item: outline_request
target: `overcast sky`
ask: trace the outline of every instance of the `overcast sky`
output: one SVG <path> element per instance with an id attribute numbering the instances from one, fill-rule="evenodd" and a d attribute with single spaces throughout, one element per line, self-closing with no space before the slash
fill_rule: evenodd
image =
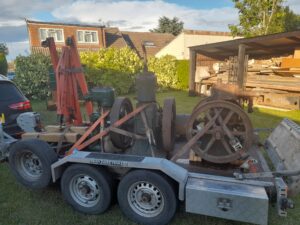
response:
<path id="1" fill-rule="evenodd" d="M 228 31 L 228 24 L 235 24 L 238 20 L 237 12 L 231 0 L 62 0 L 46 0 L 42 1 L 34 0 L 10 0 L 6 1 L 2 0 L 0 4 L 0 43 L 5 42 L 9 48 L 8 60 L 11 60 L 20 54 L 24 55 L 29 54 L 28 36 L 24 18 L 41 21 L 92 24 L 108 23 L 112 26 L 118 26 L 121 30 L 134 31 L 147 31 L 157 26 L 157 22 L 160 16 L 175 17 L 179 17 L 184 23 L 185 29 L 213 30 L 214 31 Z M 300 0 L 287 0 L 287 4 L 297 13 L 300 13 Z"/>

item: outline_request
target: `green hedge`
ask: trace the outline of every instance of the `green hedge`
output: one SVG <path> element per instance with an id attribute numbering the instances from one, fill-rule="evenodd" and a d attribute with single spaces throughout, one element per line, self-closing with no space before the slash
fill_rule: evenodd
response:
<path id="1" fill-rule="evenodd" d="M 176 60 L 176 58 L 172 56 L 168 55 L 159 58 L 151 57 L 148 61 L 148 69 L 156 74 L 157 78 L 158 84 L 161 88 L 170 88 L 174 89 L 185 90 L 188 88 L 189 76 L 189 61 L 187 60 Z"/>
<path id="2" fill-rule="evenodd" d="M 28 56 L 18 56 L 15 61 L 16 67 L 16 76 L 14 80 L 19 87 L 26 96 L 31 99 L 46 99 L 46 97 L 50 95 L 49 86 L 49 70 L 51 67 L 51 62 L 49 57 L 42 54 L 32 54 Z"/>
<path id="3" fill-rule="evenodd" d="M 176 70 L 176 58 L 172 56 L 168 55 L 158 58 L 154 57 L 150 57 L 148 60 L 148 70 L 155 73 L 157 77 L 157 82 L 159 86 L 159 87 L 166 88 L 176 88 L 178 81 Z"/>
<path id="4" fill-rule="evenodd" d="M 97 52 L 85 52 L 80 54 L 82 64 L 84 65 L 86 78 L 90 86 L 109 86 L 114 87 L 118 95 L 129 93 L 133 89 L 136 74 L 142 71 L 143 67 L 143 62 L 134 51 L 128 48 L 117 49 L 111 48 L 103 49 Z M 50 94 L 49 90 L 49 69 L 52 68 L 49 57 L 41 54 L 33 54 L 28 56 L 18 56 L 16 59 L 16 75 L 15 80 L 17 84 L 28 97 L 32 99 L 44 99 Z M 176 60 L 176 58 L 172 56 L 165 56 L 160 58 L 151 57 L 148 61 L 148 69 L 156 74 L 158 83 L 159 86 L 164 89 L 167 88 L 185 90 L 188 88 L 189 72 L 189 62 L 186 60 Z"/>
<path id="5" fill-rule="evenodd" d="M 143 62 L 134 51 L 126 47 L 127 48 L 116 49 L 114 48 L 102 49 L 97 52 L 85 52 L 80 54 L 81 58 L 81 61 L 85 68 L 85 72 L 88 82 L 93 86 L 110 86 L 116 89 L 117 94 L 125 94 L 129 93 L 133 85 L 134 85 L 135 75 L 140 72 L 143 68 Z"/>
<path id="6" fill-rule="evenodd" d="M 189 61 L 187 60 L 177 60 L 176 63 L 176 69 L 178 82 L 176 86 L 176 88 L 182 90 L 186 90 L 188 89 L 189 77 Z"/>

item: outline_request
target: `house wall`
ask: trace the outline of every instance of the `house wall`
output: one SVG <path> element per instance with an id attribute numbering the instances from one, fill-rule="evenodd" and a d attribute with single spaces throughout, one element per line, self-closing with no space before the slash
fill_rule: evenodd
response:
<path id="1" fill-rule="evenodd" d="M 184 59 L 185 52 L 184 45 L 185 47 L 184 40 L 184 33 L 181 33 L 172 41 L 158 52 L 155 56 L 157 57 L 161 57 L 165 55 L 171 55 L 177 58 L 178 59 Z"/>
<path id="2" fill-rule="evenodd" d="M 169 54 L 167 55 L 172 55 L 174 56 L 179 60 L 185 59 L 189 59 L 189 47 L 192 46 L 205 44 L 219 42 L 231 40 L 234 38 L 232 36 L 222 35 L 216 35 L 194 34 L 187 34 L 183 32 L 179 35 L 170 43 L 162 49 L 154 56 L 159 57 Z"/>
<path id="3" fill-rule="evenodd" d="M 30 44 L 31 49 L 37 49 L 42 48 L 41 46 L 41 42 L 39 29 L 42 28 L 52 28 L 63 29 L 64 39 L 65 39 L 70 36 L 74 36 L 77 43 L 77 47 L 80 49 L 99 49 L 104 47 L 104 32 L 103 28 L 91 27 L 69 26 L 63 25 L 37 24 L 29 23 L 28 25 L 28 29 Z M 78 43 L 77 40 L 77 30 L 82 30 L 97 31 L 98 33 L 98 43 Z M 56 42 L 56 45 L 58 48 L 66 44 L 63 42 Z"/>
<path id="4" fill-rule="evenodd" d="M 184 34 L 184 59 L 189 59 L 189 47 L 198 45 L 202 45 L 212 43 L 220 42 L 225 41 L 231 40 L 235 39 L 231 36 L 217 35 L 198 35 L 188 34 Z"/>

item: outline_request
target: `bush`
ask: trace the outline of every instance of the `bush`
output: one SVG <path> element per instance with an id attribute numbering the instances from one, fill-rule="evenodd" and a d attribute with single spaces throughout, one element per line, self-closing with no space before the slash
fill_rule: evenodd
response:
<path id="1" fill-rule="evenodd" d="M 90 84 L 100 86 L 110 86 L 115 88 L 117 94 L 127 94 L 131 89 L 134 83 L 135 74 L 141 71 L 143 67 L 143 62 L 134 51 L 126 47 L 127 48 L 116 49 L 114 48 L 102 49 L 97 52 L 85 52 L 80 54 L 81 58 L 81 61 L 85 68 L 85 72 L 87 80 Z"/>
<path id="2" fill-rule="evenodd" d="M 189 82 L 189 61 L 187 60 L 177 60 L 176 63 L 177 76 L 178 82 L 176 86 L 176 89 L 185 90 L 189 89 L 188 88 Z"/>
<path id="3" fill-rule="evenodd" d="M 42 54 L 32 54 L 28 56 L 18 56 L 15 61 L 16 65 L 16 74 L 15 81 L 22 91 L 28 98 L 33 99 L 44 99 L 50 95 L 49 88 L 49 70 L 51 67 L 51 62 L 49 57 Z"/>
<path id="4" fill-rule="evenodd" d="M 176 88 L 178 81 L 176 70 L 176 58 L 172 56 L 168 55 L 159 58 L 151 57 L 150 57 L 148 61 L 148 70 L 153 72 L 156 74 L 157 78 L 157 82 L 160 87 L 167 88 Z"/>
<path id="5" fill-rule="evenodd" d="M 8 68 L 8 64 L 6 58 L 5 53 L 0 52 L 0 74 L 5 75 L 7 75 Z"/>

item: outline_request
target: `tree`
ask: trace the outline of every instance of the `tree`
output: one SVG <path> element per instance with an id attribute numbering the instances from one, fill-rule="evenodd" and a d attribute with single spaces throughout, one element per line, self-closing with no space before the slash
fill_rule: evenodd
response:
<path id="1" fill-rule="evenodd" d="M 7 74 L 8 68 L 8 64 L 6 58 L 7 53 L 8 55 L 8 49 L 6 45 L 7 44 L 1 43 L 0 44 L 0 74 L 5 75 Z"/>
<path id="2" fill-rule="evenodd" d="M 284 0 L 232 0 L 235 4 L 235 8 L 237 8 L 239 12 L 239 25 L 229 25 L 230 30 L 234 36 L 241 35 L 247 37 L 262 35 L 287 31 L 295 30 L 299 25 L 299 16 L 293 13 L 287 6 L 285 7 L 283 6 Z"/>
<path id="3" fill-rule="evenodd" d="M 158 27 L 150 30 L 150 32 L 165 33 L 170 33 L 176 36 L 177 35 L 181 33 L 183 29 L 184 24 L 183 22 L 178 19 L 180 18 L 175 17 L 172 19 L 169 18 L 165 16 L 161 17 L 160 16 L 158 23 Z"/>
<path id="4" fill-rule="evenodd" d="M 300 29 L 300 15 L 295 14 L 287 5 L 284 10 L 285 16 L 284 14 L 284 19 L 283 23 L 284 23 L 283 25 L 285 29 L 284 31 L 293 31 L 299 29 Z"/>

